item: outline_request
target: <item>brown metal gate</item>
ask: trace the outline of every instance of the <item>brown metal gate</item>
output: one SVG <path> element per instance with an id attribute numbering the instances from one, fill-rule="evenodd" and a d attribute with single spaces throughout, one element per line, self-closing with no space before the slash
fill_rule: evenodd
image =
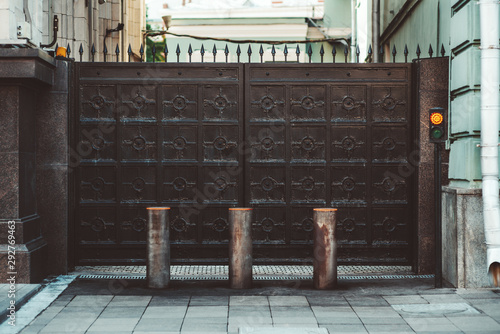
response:
<path id="1" fill-rule="evenodd" d="M 339 218 L 337 229 L 340 263 L 411 263 L 412 232 L 414 223 L 412 202 L 413 186 L 412 177 L 405 177 L 412 145 L 411 108 L 411 64 L 219 64 L 75 63 L 76 96 L 73 147 L 79 158 L 74 171 L 75 235 L 75 264 L 92 264 L 145 262 L 146 206 L 170 206 L 173 262 L 218 263 L 227 261 L 228 244 L 227 207 L 250 206 L 254 208 L 254 256 L 257 262 L 304 262 L 312 257 L 312 207 L 337 207 Z"/>

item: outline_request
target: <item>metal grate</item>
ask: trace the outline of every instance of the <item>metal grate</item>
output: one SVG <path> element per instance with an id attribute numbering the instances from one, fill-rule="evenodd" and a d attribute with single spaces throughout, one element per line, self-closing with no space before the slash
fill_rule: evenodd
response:
<path id="1" fill-rule="evenodd" d="M 365 276 L 362 275 L 358 276 L 338 276 L 338 280 L 378 280 L 401 279 L 427 279 L 434 278 L 434 275 L 371 275 Z M 313 278 L 311 275 L 298 275 L 294 276 L 290 275 L 283 276 L 267 275 L 254 275 L 252 279 L 261 281 L 266 280 L 288 280 L 292 281 L 297 280 L 309 280 Z M 122 279 L 137 280 L 142 280 L 146 279 L 146 276 L 120 275 L 88 275 L 84 274 L 77 277 L 80 279 L 113 279 L 118 280 Z M 198 275 L 200 276 L 171 276 L 171 280 L 187 280 L 194 281 L 217 280 L 228 280 L 228 276 L 224 275 L 225 276 Z"/>

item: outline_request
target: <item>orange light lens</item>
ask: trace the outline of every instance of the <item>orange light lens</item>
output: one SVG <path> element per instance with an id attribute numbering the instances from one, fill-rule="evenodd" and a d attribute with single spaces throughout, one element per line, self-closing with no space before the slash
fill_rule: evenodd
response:
<path id="1" fill-rule="evenodd" d="M 443 121 L 443 116 L 442 114 L 438 112 L 435 112 L 430 115 L 430 120 L 432 124 L 437 125 L 441 124 Z"/>

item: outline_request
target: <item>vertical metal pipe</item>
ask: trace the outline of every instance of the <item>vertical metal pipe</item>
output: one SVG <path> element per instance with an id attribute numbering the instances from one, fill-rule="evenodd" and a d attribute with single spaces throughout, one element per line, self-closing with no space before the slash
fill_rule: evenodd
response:
<path id="1" fill-rule="evenodd" d="M 379 52 L 380 40 L 379 42 L 380 36 L 380 0 L 372 0 L 372 34 L 373 56 L 373 62 L 376 63 L 380 62 L 380 57 Z"/>
<path id="2" fill-rule="evenodd" d="M 251 208 L 229 208 L 230 239 L 229 248 L 229 284 L 232 289 L 246 289 L 251 288 L 252 282 L 252 238 L 251 234 L 252 230 L 251 218 L 252 210 Z"/>
<path id="3" fill-rule="evenodd" d="M 315 208 L 313 212 L 314 232 L 313 282 L 315 289 L 331 289 L 335 287 L 337 283 L 337 245 L 335 237 L 336 217 L 336 213 L 337 209 L 327 208 Z"/>
<path id="4" fill-rule="evenodd" d="M 442 217 L 441 188 L 441 149 L 440 143 L 434 143 L 435 157 L 435 176 L 434 174 L 435 180 L 434 179 L 435 189 L 435 258 L 435 288 L 442 288 Z"/>
<path id="5" fill-rule="evenodd" d="M 147 286 L 150 288 L 165 288 L 168 286 L 170 279 L 170 251 L 169 230 L 168 207 L 148 207 L 147 244 Z"/>

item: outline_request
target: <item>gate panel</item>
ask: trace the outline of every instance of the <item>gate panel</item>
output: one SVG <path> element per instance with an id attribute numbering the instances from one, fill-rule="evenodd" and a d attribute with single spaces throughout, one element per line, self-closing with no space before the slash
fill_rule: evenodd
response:
<path id="1" fill-rule="evenodd" d="M 76 174 L 76 248 L 77 264 L 143 262 L 145 258 L 146 206 L 172 206 L 170 213 L 173 257 L 182 259 L 196 260 L 227 258 L 227 207 L 243 205 L 243 189 L 242 156 L 237 148 L 243 139 L 243 120 L 242 103 L 243 99 L 242 64 L 222 65 L 130 64 L 76 63 L 78 95 L 77 100 L 76 141 L 81 159 Z"/>
<path id="2" fill-rule="evenodd" d="M 246 132 L 252 155 L 246 161 L 246 186 L 250 189 L 246 204 L 255 207 L 256 220 L 253 235 L 257 235 L 255 251 L 257 257 L 274 261 L 278 258 L 298 261 L 312 257 L 312 207 L 339 207 L 337 234 L 340 247 L 339 261 L 350 263 L 411 263 L 411 239 L 410 232 L 413 221 L 410 204 L 412 182 L 405 171 L 411 146 L 410 125 L 410 65 L 404 64 L 299 65 L 252 64 L 246 66 L 247 117 Z"/>

